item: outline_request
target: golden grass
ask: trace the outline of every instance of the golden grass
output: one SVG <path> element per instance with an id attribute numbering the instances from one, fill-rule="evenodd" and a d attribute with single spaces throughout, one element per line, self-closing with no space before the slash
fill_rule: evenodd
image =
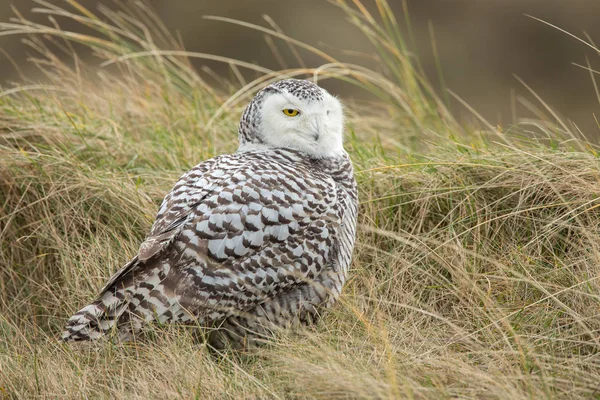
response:
<path id="1" fill-rule="evenodd" d="M 549 107 L 537 121 L 524 121 L 503 133 L 489 125 L 482 131 L 456 122 L 422 75 L 385 1 L 376 1 L 380 15 L 372 16 L 360 2 L 335 2 L 372 41 L 385 68 L 382 74 L 344 63 L 318 49 L 296 42 L 275 27 L 262 29 L 300 51 L 312 51 L 323 56 L 325 67 L 278 71 L 255 69 L 252 75 L 239 71 L 249 65 L 230 59 L 233 81 L 215 80 L 210 72 L 194 72 L 187 57 L 220 58 L 185 52 L 145 7 L 129 5 L 118 11 L 103 9 L 100 18 L 72 0 L 64 8 L 40 1 L 40 11 L 53 15 L 47 27 L 21 19 L 1 25 L 5 33 L 25 33 L 37 56 L 34 61 L 45 75 L 43 83 L 25 82 L 0 94 L 0 395 L 7 398 L 489 398 L 600 398 L 600 238 L 599 161 L 594 146 L 576 139 L 569 126 L 553 119 Z M 159 202 L 182 172 L 203 159 L 235 149 L 237 118 L 255 88 L 281 76 L 314 76 L 352 82 L 380 99 L 377 108 L 348 102 L 348 149 L 357 167 L 361 204 L 358 239 L 350 280 L 339 303 L 314 329 L 282 336 L 249 354 L 213 354 L 188 331 L 172 327 L 161 328 L 147 340 L 121 345 L 106 343 L 93 347 L 64 345 L 56 341 L 67 317 L 95 295 L 106 279 L 133 255 L 151 224 Z M 75 19 L 94 33 L 77 34 L 60 29 L 60 18 Z M 89 47 L 106 67 L 95 68 L 78 59 L 81 46 Z M 71 56 L 69 63 L 58 60 L 59 51 Z"/>

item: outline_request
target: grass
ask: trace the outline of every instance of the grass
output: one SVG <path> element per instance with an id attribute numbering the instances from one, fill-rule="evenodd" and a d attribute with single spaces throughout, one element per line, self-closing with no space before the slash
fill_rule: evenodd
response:
<path id="1" fill-rule="evenodd" d="M 253 27 L 271 36 L 276 51 L 313 52 L 323 58 L 324 67 L 272 71 L 231 59 L 185 52 L 145 6 L 127 5 L 116 11 L 102 8 L 98 16 L 71 0 L 61 6 L 40 1 L 39 11 L 50 15 L 46 26 L 19 18 L 1 25 L 3 34 L 24 34 L 35 62 L 44 76 L 43 83 L 27 80 L 0 93 L 0 393 L 3 398 L 450 398 L 600 398 L 600 165 L 595 146 L 581 139 L 574 126 L 556 119 L 550 108 L 531 108 L 539 118 L 521 120 L 503 130 L 485 123 L 458 123 L 423 75 L 404 35 L 385 1 L 376 1 L 378 15 L 373 15 L 359 2 L 335 1 L 344 15 L 370 38 L 376 50 L 380 72 L 342 62 L 316 48 L 295 41 L 276 28 Z M 182 172 L 204 159 L 235 150 L 237 119 L 255 89 L 284 75 L 344 80 L 369 93 L 375 100 L 366 105 L 348 100 L 348 150 L 356 165 L 361 201 L 358 239 L 350 279 L 340 302 L 315 327 L 296 334 L 283 334 L 271 343 L 248 354 L 215 355 L 194 339 L 194 333 L 168 326 L 144 342 L 83 347 L 60 344 L 57 339 L 67 317 L 94 296 L 107 278 L 134 254 L 151 225 L 160 200 Z M 194 56 L 229 63 L 231 80 L 219 79 L 209 70 L 194 71 L 188 60 Z M 66 17 L 80 22 L 85 33 L 66 32 L 59 25 Z M 91 50 L 95 56 L 88 64 L 76 54 Z"/>

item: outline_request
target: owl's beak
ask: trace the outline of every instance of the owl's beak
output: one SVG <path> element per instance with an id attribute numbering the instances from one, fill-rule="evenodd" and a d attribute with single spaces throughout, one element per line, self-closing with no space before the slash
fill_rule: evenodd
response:
<path id="1" fill-rule="evenodd" d="M 323 127 L 322 122 L 319 116 L 311 116 L 309 122 L 309 127 L 310 131 L 313 136 L 315 141 L 319 141 L 318 140 L 322 134 Z"/>

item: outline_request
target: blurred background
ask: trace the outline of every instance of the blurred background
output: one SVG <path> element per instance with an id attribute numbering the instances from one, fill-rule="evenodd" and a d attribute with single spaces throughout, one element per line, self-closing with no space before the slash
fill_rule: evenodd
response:
<path id="1" fill-rule="evenodd" d="M 588 137 L 600 137 L 600 132 L 593 115 L 600 107 L 589 72 L 572 64 L 586 65 L 586 56 L 596 70 L 600 70 L 599 53 L 570 37 L 525 15 L 537 17 L 581 37 L 586 35 L 600 44 L 600 0 L 427 0 L 407 0 L 416 46 L 415 50 L 432 82 L 438 83 L 430 31 L 433 26 L 446 86 L 461 97 L 492 123 L 504 125 L 512 123 L 511 95 L 521 95 L 534 102 L 534 97 L 515 79 L 514 74 L 526 83 L 561 115 L 574 121 Z M 254 0 L 250 1 L 228 0 L 150 0 L 151 4 L 171 31 L 179 33 L 187 50 L 228 56 L 277 69 L 280 65 L 260 33 L 226 23 L 202 19 L 202 15 L 215 15 L 238 19 L 266 26 L 263 15 L 268 14 L 291 37 L 317 46 L 343 58 L 340 49 L 369 53 L 374 52 L 366 38 L 347 21 L 344 12 L 325 0 Z M 0 85 L 6 87 L 19 79 L 19 73 L 9 60 L 8 54 L 24 73 L 31 76 L 26 63 L 28 49 L 22 43 L 22 36 L 0 36 Z M 41 22 L 47 20 L 46 16 L 32 13 L 33 0 L 0 0 L 0 21 L 7 21 L 14 15 L 10 7 L 14 5 L 25 17 Z M 80 0 L 82 4 L 93 11 L 99 3 L 112 7 L 112 1 Z M 401 0 L 389 0 L 399 20 L 403 21 Z M 453 109 L 458 116 L 468 118 L 470 114 L 454 100 Z M 371 66 L 368 59 L 355 58 L 348 60 Z M 531 115 L 522 106 L 518 106 L 517 115 Z M 226 73 L 226 68 L 210 64 L 217 72 Z M 307 64 L 315 67 L 316 58 L 306 57 Z M 288 66 L 298 66 L 289 54 Z M 375 6 L 372 0 L 364 0 L 365 6 Z M 61 27 L 71 29 L 79 27 L 66 23 Z M 64 6 L 67 2 L 51 0 Z M 203 62 L 195 62 L 199 68 Z"/>

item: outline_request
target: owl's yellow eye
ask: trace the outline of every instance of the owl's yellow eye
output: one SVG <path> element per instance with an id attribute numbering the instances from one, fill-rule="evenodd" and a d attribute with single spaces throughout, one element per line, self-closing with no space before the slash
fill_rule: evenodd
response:
<path id="1" fill-rule="evenodd" d="M 283 112 L 286 115 L 292 117 L 297 116 L 299 113 L 299 111 L 294 109 L 284 109 Z"/>

